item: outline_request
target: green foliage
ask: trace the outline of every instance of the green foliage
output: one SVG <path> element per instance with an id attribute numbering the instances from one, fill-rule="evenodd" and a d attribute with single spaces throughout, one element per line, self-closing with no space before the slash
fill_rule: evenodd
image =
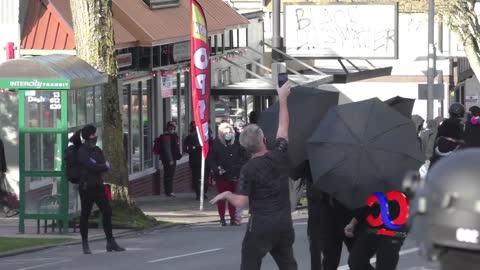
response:
<path id="1" fill-rule="evenodd" d="M 12 238 L 0 237 L 0 252 L 7 252 L 15 250 L 34 247 L 47 245 L 65 243 L 74 241 L 74 239 L 64 238 Z"/>

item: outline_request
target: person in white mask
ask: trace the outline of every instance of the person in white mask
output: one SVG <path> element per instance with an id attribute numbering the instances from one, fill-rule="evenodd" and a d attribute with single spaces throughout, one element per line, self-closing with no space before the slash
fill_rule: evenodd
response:
<path id="1" fill-rule="evenodd" d="M 225 123 L 221 123 L 218 129 L 218 136 L 211 147 L 208 158 L 208 162 L 214 173 L 214 178 L 218 192 L 221 193 L 225 191 L 236 192 L 241 167 L 245 162 L 241 147 L 235 140 L 235 131 L 231 124 Z M 217 203 L 218 212 L 220 217 L 220 222 L 223 227 L 227 225 L 225 218 L 226 204 L 228 204 L 230 219 L 230 225 L 234 226 L 239 225 L 235 217 L 236 210 L 234 206 L 228 203 L 224 200 L 222 200 Z"/>

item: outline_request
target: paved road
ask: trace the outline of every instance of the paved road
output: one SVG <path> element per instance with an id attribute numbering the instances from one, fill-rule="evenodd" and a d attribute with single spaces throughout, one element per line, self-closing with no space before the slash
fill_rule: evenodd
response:
<path id="1" fill-rule="evenodd" d="M 48 269 L 67 269 L 71 270 L 80 269 L 94 270 L 98 269 L 135 270 L 159 269 L 166 270 L 232 270 L 239 269 L 241 241 L 245 230 L 245 225 L 238 227 L 220 227 L 215 224 L 205 225 L 181 226 L 155 231 L 133 237 L 118 239 L 119 243 L 127 247 L 127 252 L 119 253 L 105 253 L 105 241 L 99 241 L 91 243 L 91 247 L 94 254 L 86 256 L 82 254 L 80 245 L 53 248 L 33 253 L 25 254 L 12 257 L 0 258 L 0 269 L 5 270 L 20 269 L 24 270 L 37 269 L 41 270 Z M 417 248 L 408 240 L 402 250 L 398 270 L 438 270 L 417 255 Z M 296 233 L 295 254 L 300 270 L 309 270 L 309 259 L 308 244 L 306 236 L 306 220 L 296 220 L 295 225 Z M 274 270 L 278 269 L 269 255 L 263 263 L 262 270 Z M 344 270 L 350 269 L 346 265 L 347 254 L 345 250 L 339 269 Z"/>

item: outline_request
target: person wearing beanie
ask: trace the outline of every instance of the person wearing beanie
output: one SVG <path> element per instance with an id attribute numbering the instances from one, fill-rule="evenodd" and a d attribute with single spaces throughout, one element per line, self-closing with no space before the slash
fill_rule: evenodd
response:
<path id="1" fill-rule="evenodd" d="M 476 106 L 472 106 L 469 110 L 471 115 L 470 116 L 470 120 L 466 123 L 464 139 L 465 139 L 466 147 L 480 147 L 480 107 Z"/>
<path id="2" fill-rule="evenodd" d="M 464 147 L 465 143 L 463 140 L 464 134 L 463 130 L 463 126 L 460 119 L 447 119 L 439 126 L 437 135 L 438 137 L 434 150 L 433 154 L 430 160 L 430 167 L 432 167 L 439 159 L 449 155 L 461 148 Z"/>
<path id="3" fill-rule="evenodd" d="M 159 149 L 159 157 L 161 161 L 163 166 L 164 178 L 164 187 L 165 193 L 167 197 L 175 197 L 173 190 L 173 179 L 175 175 L 176 165 L 176 161 L 181 159 L 182 155 L 180 149 L 180 143 L 179 138 L 176 132 L 176 126 L 174 121 L 168 121 L 165 132 L 155 140 L 158 141 Z"/>
<path id="4" fill-rule="evenodd" d="M 202 148 L 200 144 L 195 123 L 193 120 L 190 124 L 189 135 L 185 138 L 184 143 L 184 151 L 189 154 L 189 166 L 191 171 L 192 177 L 192 187 L 195 192 L 196 196 L 196 200 L 200 200 L 201 176 Z M 208 182 L 207 184 L 209 167 L 205 165 L 204 178 L 204 191 L 206 194 L 208 187 Z M 204 199 L 207 199 L 207 197 L 204 193 Z"/>
<path id="5" fill-rule="evenodd" d="M 125 249 L 119 246 L 114 239 L 112 229 L 112 209 L 106 194 L 103 176 L 104 173 L 110 170 L 110 163 L 105 159 L 103 151 L 97 145 L 96 127 L 87 124 L 81 131 L 81 136 L 84 142 L 78 149 L 78 164 L 82 168 L 80 177 L 79 192 L 81 203 L 80 231 L 82 239 L 82 245 L 84 254 L 92 254 L 88 242 L 88 220 L 94 203 L 98 206 L 103 218 L 103 226 L 107 241 L 106 252 L 117 251 L 125 251 Z M 78 139 L 73 137 L 79 134 L 77 132 L 71 139 L 71 143 L 78 143 Z"/>

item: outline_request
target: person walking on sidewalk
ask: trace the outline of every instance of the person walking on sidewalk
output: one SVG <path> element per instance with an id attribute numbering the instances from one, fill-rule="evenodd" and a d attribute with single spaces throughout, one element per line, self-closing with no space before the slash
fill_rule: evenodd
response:
<path id="1" fill-rule="evenodd" d="M 214 172 L 214 176 L 218 192 L 221 193 L 225 191 L 235 192 L 236 190 L 241 167 L 244 162 L 242 160 L 241 145 L 235 142 L 235 136 L 234 129 L 229 123 L 222 123 L 219 127 L 218 137 L 214 142 L 208 156 L 210 166 Z M 235 214 L 237 213 L 234 205 L 223 200 L 222 200 L 217 203 L 218 212 L 220 217 L 220 222 L 222 226 L 226 226 L 225 216 L 226 204 L 228 204 L 230 219 L 230 225 L 238 225 Z"/>
<path id="2" fill-rule="evenodd" d="M 154 152 L 158 154 L 162 163 L 164 172 L 164 188 L 166 196 L 171 197 L 175 197 L 173 190 L 173 180 L 175 173 L 176 165 L 176 161 L 181 159 L 180 144 L 179 138 L 175 131 L 177 126 L 172 121 L 168 121 L 166 128 L 166 132 L 160 136 L 155 140 L 154 147 Z"/>
<path id="3" fill-rule="evenodd" d="M 236 206 L 244 207 L 249 205 L 251 215 L 247 226 L 247 230 L 242 245 L 241 270 L 260 270 L 263 259 L 267 253 L 271 254 L 280 270 L 297 270 L 298 268 L 293 251 L 294 233 L 289 196 L 289 160 L 287 152 L 288 148 L 288 139 L 289 117 L 287 105 L 287 98 L 290 92 L 288 82 L 277 90 L 280 104 L 279 117 L 279 125 L 274 146 L 271 152 L 267 150 L 265 138 L 262 129 L 256 125 L 250 125 L 244 128 L 240 136 L 240 143 L 252 154 L 252 158 L 241 169 L 239 190 L 237 194 L 227 191 L 216 196 L 211 202 L 215 203 L 225 199 Z"/>
<path id="4" fill-rule="evenodd" d="M 189 154 L 189 166 L 191 171 L 192 177 L 192 187 L 195 192 L 196 196 L 196 200 L 200 200 L 201 174 L 202 150 L 199 140 L 194 120 L 190 124 L 190 134 L 185 138 L 184 145 L 185 152 Z M 204 188 L 204 192 L 207 192 L 208 185 L 207 168 L 205 168 Z M 204 193 L 204 199 L 207 199 L 207 197 Z"/>
<path id="5" fill-rule="evenodd" d="M 84 254 L 92 254 L 88 242 L 88 220 L 94 203 L 98 206 L 103 218 L 103 227 L 107 240 L 107 244 L 106 248 L 107 252 L 116 251 L 125 251 L 125 249 L 119 246 L 114 239 L 112 229 L 112 209 L 106 194 L 103 177 L 103 173 L 107 172 L 110 168 L 109 162 L 105 159 L 103 151 L 96 145 L 97 142 L 96 127 L 91 125 L 87 125 L 82 129 L 73 134 L 69 141 L 73 144 L 79 146 L 78 151 L 77 161 L 81 169 L 79 188 L 79 192 L 81 203 L 80 232 L 82 239 L 82 245 Z M 81 144 L 80 133 L 85 142 Z"/>

